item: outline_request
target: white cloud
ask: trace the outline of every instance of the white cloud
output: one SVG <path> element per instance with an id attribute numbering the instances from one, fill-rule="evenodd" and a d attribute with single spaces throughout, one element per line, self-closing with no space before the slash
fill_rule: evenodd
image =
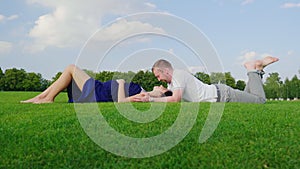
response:
<path id="1" fill-rule="evenodd" d="M 192 73 L 193 74 L 197 73 L 198 72 L 206 72 L 207 71 L 205 67 L 201 66 L 190 66 L 189 68 L 188 66 L 188 71 Z"/>
<path id="2" fill-rule="evenodd" d="M 2 54 L 6 54 L 10 52 L 12 49 L 12 45 L 13 47 L 12 43 L 4 41 L 0 41 L 0 56 Z"/>
<path id="3" fill-rule="evenodd" d="M 176 54 L 174 52 L 174 48 L 173 50 L 172 48 L 167 51 L 171 53 L 172 54 Z"/>
<path id="4" fill-rule="evenodd" d="M 300 7 L 300 3 L 286 3 L 281 6 L 283 8 L 295 8 Z"/>
<path id="5" fill-rule="evenodd" d="M 295 51 L 291 50 L 287 52 L 287 55 L 290 56 L 294 54 L 294 52 Z"/>
<path id="6" fill-rule="evenodd" d="M 30 30 L 29 35 L 34 41 L 32 45 L 30 45 L 28 49 L 32 52 L 43 51 L 47 46 L 52 46 L 61 48 L 70 47 L 81 45 L 99 28 L 102 26 L 102 21 L 105 16 L 123 16 L 132 13 L 150 11 L 155 10 L 155 5 L 150 3 L 145 2 L 145 0 L 133 0 L 129 2 L 121 0 L 89 0 L 85 1 L 79 0 L 68 1 L 54 0 L 28 0 L 28 2 L 42 5 L 54 10 L 52 12 L 39 17 L 35 24 L 35 26 Z M 104 39 L 115 38 L 115 34 L 109 34 L 114 36 L 102 38 Z M 107 30 L 107 32 L 113 32 L 116 30 Z M 132 29 L 138 29 L 137 24 L 136 27 L 132 27 Z M 140 24 L 140 26 L 146 26 L 141 24 Z"/>
<path id="7" fill-rule="evenodd" d="M 4 21 L 5 17 L 5 16 L 0 14 L 0 22 Z"/>
<path id="8" fill-rule="evenodd" d="M 242 5 L 247 5 L 252 3 L 256 0 L 244 0 L 242 3 Z"/>
<path id="9" fill-rule="evenodd" d="M 152 3 L 147 2 L 144 4 L 152 8 L 156 8 L 156 5 Z"/>
<path id="10" fill-rule="evenodd" d="M 8 17 L 7 16 L 7 20 L 10 20 L 8 21 L 18 19 L 20 17 L 17 15 L 12 15 Z"/>
<path id="11" fill-rule="evenodd" d="M 120 19 L 115 23 L 108 27 L 101 30 L 101 34 L 97 35 L 99 37 L 95 38 L 99 41 L 112 41 L 117 40 L 143 32 L 162 33 L 164 33 L 164 30 L 160 28 L 154 27 L 151 25 L 147 23 L 143 23 L 138 21 L 128 21 L 124 19 Z M 145 41 L 146 41 L 144 37 L 140 40 Z"/>
<path id="12" fill-rule="evenodd" d="M 260 55 L 261 58 L 260 59 L 264 58 L 268 56 L 272 56 L 272 54 L 268 53 L 264 53 Z"/>
<path id="13" fill-rule="evenodd" d="M 13 15 L 9 16 L 1 15 L 0 13 L 0 23 L 3 22 L 7 21 L 11 21 L 19 18 L 19 16 L 17 15 Z"/>
<path id="14" fill-rule="evenodd" d="M 240 57 L 240 61 L 241 59 L 243 63 L 247 61 L 255 59 L 255 56 L 256 58 L 258 54 L 254 51 L 249 51 L 251 52 L 242 52 L 242 56 Z"/>
<path id="15" fill-rule="evenodd" d="M 241 52 L 242 56 L 240 56 L 238 60 L 239 60 L 239 64 L 243 64 L 248 61 L 256 60 L 257 59 L 261 59 L 267 56 L 272 56 L 272 54 L 268 53 L 260 53 L 253 51 L 245 51 Z"/>

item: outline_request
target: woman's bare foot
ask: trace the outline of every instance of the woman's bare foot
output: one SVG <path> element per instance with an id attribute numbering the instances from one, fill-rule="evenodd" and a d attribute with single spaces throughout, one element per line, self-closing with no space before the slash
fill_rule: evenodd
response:
<path id="1" fill-rule="evenodd" d="M 258 60 L 255 62 L 256 66 L 256 70 L 262 70 L 267 66 L 275 62 L 279 61 L 279 59 L 275 57 L 268 56 L 262 59 L 263 60 Z"/>
<path id="2" fill-rule="evenodd" d="M 29 103 L 38 104 L 49 103 L 53 103 L 53 100 L 44 98 L 41 98 L 37 96 L 35 97 L 34 98 L 19 102 L 22 103 Z"/>
<path id="3" fill-rule="evenodd" d="M 41 99 L 43 100 L 39 100 L 35 102 L 33 103 L 35 104 L 40 104 L 51 103 L 55 102 L 53 100 Z"/>
<path id="4" fill-rule="evenodd" d="M 39 99 L 36 97 L 33 98 L 27 100 L 21 101 L 19 102 L 21 103 L 33 103 Z"/>

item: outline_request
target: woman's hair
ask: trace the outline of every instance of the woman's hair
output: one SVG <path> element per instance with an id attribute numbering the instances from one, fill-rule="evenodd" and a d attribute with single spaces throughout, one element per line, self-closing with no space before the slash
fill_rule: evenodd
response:
<path id="1" fill-rule="evenodd" d="M 165 96 L 172 96 L 173 92 L 172 94 L 172 91 L 169 90 L 167 91 L 162 95 Z"/>
<path id="2" fill-rule="evenodd" d="M 172 91 L 169 90 L 163 93 L 158 90 L 151 90 L 153 91 L 149 92 L 150 96 L 153 97 L 161 97 L 172 96 Z"/>
<path id="3" fill-rule="evenodd" d="M 173 69 L 172 65 L 171 64 L 171 63 L 166 60 L 162 59 L 161 59 L 157 61 L 156 61 L 153 66 L 152 69 L 153 72 L 154 68 L 161 68 L 159 69 L 163 68 L 166 68 Z"/>

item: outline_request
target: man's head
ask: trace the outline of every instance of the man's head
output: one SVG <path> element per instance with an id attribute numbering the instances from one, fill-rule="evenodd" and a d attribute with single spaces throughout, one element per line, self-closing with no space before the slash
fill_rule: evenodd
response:
<path id="1" fill-rule="evenodd" d="M 153 64 L 152 71 L 155 76 L 159 81 L 163 81 L 169 83 L 171 83 L 172 78 L 173 68 L 170 62 L 169 62 L 165 60 L 161 59 L 157 61 Z"/>

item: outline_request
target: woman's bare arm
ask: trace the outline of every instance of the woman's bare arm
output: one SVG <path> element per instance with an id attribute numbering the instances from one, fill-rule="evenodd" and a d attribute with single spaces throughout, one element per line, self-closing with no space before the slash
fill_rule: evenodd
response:
<path id="1" fill-rule="evenodd" d="M 130 101 L 128 97 L 127 99 L 125 96 L 125 88 L 124 90 L 125 86 L 125 81 L 122 79 L 117 79 L 119 80 L 115 80 L 117 81 L 119 85 L 118 86 L 118 102 L 128 102 Z"/>

